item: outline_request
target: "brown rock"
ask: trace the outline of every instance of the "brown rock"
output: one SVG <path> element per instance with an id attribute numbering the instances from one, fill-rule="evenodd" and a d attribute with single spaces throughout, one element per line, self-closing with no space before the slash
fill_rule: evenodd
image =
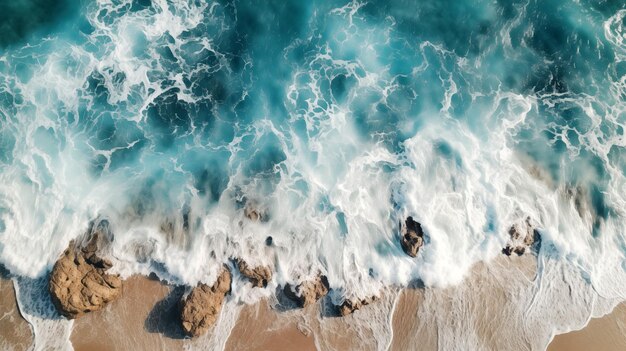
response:
<path id="1" fill-rule="evenodd" d="M 368 305 L 378 299 L 374 296 L 368 298 L 362 299 L 346 299 L 338 308 L 339 314 L 342 316 L 346 316 L 353 313 L 358 310 L 367 305 Z"/>
<path id="2" fill-rule="evenodd" d="M 225 266 L 216 282 L 210 287 L 205 284 L 199 284 L 194 288 L 188 296 L 181 301 L 181 325 L 186 335 L 194 337 L 204 334 L 214 325 L 220 313 L 224 301 L 225 295 L 229 293 L 231 284 L 231 273 Z"/>
<path id="3" fill-rule="evenodd" d="M 80 249 L 72 242 L 55 264 L 50 276 L 49 289 L 53 302 L 58 311 L 67 318 L 74 319 L 85 313 L 102 309 L 108 303 L 112 301 L 120 295 L 122 290 L 122 281 L 118 276 L 105 273 L 111 266 L 111 262 L 98 256 L 97 251 L 98 234 L 95 234 L 86 246 Z"/>
<path id="4" fill-rule="evenodd" d="M 401 245 L 404 252 L 408 255 L 412 257 L 416 257 L 420 249 L 423 245 L 423 237 L 424 233 L 419 222 L 414 221 L 412 217 L 409 216 L 406 220 L 404 226 L 401 225 Z"/>
<path id="5" fill-rule="evenodd" d="M 236 263 L 238 268 L 242 275 L 249 279 L 255 287 L 266 287 L 268 283 L 272 277 L 272 272 L 270 268 L 266 266 L 261 266 L 253 267 L 249 266 L 246 262 L 240 259 L 236 259 Z"/>
<path id="6" fill-rule="evenodd" d="M 531 223 L 530 217 L 528 217 L 524 222 L 515 224 L 510 227 L 509 232 L 510 239 L 508 245 L 501 251 L 505 254 L 510 256 L 513 252 L 520 256 L 527 252 L 527 248 L 531 247 L 539 238 L 539 234 L 538 232 Z"/>
<path id="7" fill-rule="evenodd" d="M 294 287 L 288 284 L 284 287 L 284 292 L 287 297 L 298 303 L 299 306 L 303 308 L 313 304 L 329 292 L 329 284 L 326 276 L 318 275 L 314 280 L 306 281 Z"/>

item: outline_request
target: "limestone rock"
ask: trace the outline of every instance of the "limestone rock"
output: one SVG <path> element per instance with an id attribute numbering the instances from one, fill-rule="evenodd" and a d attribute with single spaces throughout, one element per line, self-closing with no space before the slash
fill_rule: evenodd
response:
<path id="1" fill-rule="evenodd" d="M 266 266 L 261 266 L 253 267 L 249 266 L 246 262 L 240 259 L 237 259 L 236 262 L 238 268 L 242 275 L 249 279 L 255 287 L 266 287 L 268 283 L 272 277 L 272 272 L 270 268 Z"/>
<path id="2" fill-rule="evenodd" d="M 342 304 L 338 306 L 338 311 L 341 316 L 346 316 L 360 309 L 365 306 L 370 304 L 375 301 L 376 301 L 377 297 L 373 296 L 368 298 L 362 299 L 346 299 Z"/>
<path id="3" fill-rule="evenodd" d="M 304 282 L 294 287 L 288 284 L 284 287 L 284 292 L 287 297 L 298 303 L 299 306 L 303 308 L 313 304 L 318 300 L 326 295 L 329 291 L 329 284 L 326 276 L 318 275 L 315 279 Z"/>
<path id="4" fill-rule="evenodd" d="M 53 302 L 58 311 L 67 318 L 74 319 L 85 313 L 102 309 L 105 305 L 118 297 L 122 290 L 122 281 L 118 276 L 107 274 L 106 271 L 112 266 L 111 262 L 98 256 L 97 251 L 98 234 L 96 234 L 83 249 L 79 248 L 72 242 L 55 264 L 50 276 L 49 289 Z"/>
<path id="5" fill-rule="evenodd" d="M 225 295 L 229 293 L 231 284 L 231 272 L 225 267 L 212 287 L 202 283 L 192 289 L 191 293 L 181 301 L 181 325 L 186 335 L 194 337 L 204 334 L 215 324 L 222 308 L 225 297 Z"/>
<path id="6" fill-rule="evenodd" d="M 404 226 L 401 225 L 401 245 L 404 252 L 408 255 L 412 257 L 416 257 L 420 249 L 423 245 L 424 241 L 423 240 L 424 233 L 422 229 L 421 224 L 413 220 L 413 218 L 409 216 L 406 220 Z"/>

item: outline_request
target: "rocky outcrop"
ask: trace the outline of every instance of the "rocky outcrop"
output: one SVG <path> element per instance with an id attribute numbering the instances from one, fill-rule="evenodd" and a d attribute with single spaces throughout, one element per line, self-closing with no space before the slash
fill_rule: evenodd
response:
<path id="1" fill-rule="evenodd" d="M 413 218 L 409 216 L 406 220 L 404 225 L 401 224 L 401 246 L 404 252 L 408 255 L 412 257 L 416 257 L 420 249 L 423 245 L 424 241 L 423 239 L 424 233 L 422 229 L 421 224 L 413 220 Z"/>
<path id="2" fill-rule="evenodd" d="M 313 304 L 318 300 L 328 294 L 329 290 L 329 284 L 326 276 L 318 275 L 315 279 L 304 282 L 294 287 L 288 283 L 284 288 L 284 292 L 287 297 L 297 303 L 301 307 L 306 307 Z"/>
<path id="3" fill-rule="evenodd" d="M 509 241 L 506 247 L 501 251 L 505 254 L 510 256 L 514 253 L 520 256 L 527 252 L 539 239 L 539 234 L 532 224 L 529 216 L 524 222 L 513 224 L 509 230 Z"/>
<path id="4" fill-rule="evenodd" d="M 56 262 L 50 275 L 49 288 L 53 303 L 59 312 L 67 318 L 74 319 L 85 313 L 102 309 L 105 305 L 118 297 L 122 291 L 122 281 L 118 276 L 105 273 L 112 266 L 111 262 L 98 256 L 98 236 L 96 232 L 85 247 L 80 248 L 72 241 L 61 257 Z"/>
<path id="5" fill-rule="evenodd" d="M 194 337 L 204 334 L 215 324 L 223 306 L 225 295 L 229 293 L 231 288 L 231 273 L 225 266 L 217 280 L 212 286 L 201 284 L 192 289 L 191 293 L 181 301 L 181 316 L 180 314 L 182 328 L 186 335 Z"/>
<path id="6" fill-rule="evenodd" d="M 377 296 L 374 296 L 363 299 L 346 299 L 341 305 L 337 306 L 338 312 L 340 316 L 346 316 L 353 313 L 367 305 L 368 305 L 377 300 Z"/>
<path id="7" fill-rule="evenodd" d="M 238 268 L 241 274 L 250 280 L 255 287 L 266 287 L 268 283 L 272 277 L 272 272 L 270 268 L 266 266 L 260 266 L 252 267 L 244 261 L 240 259 L 236 259 L 235 261 Z"/>

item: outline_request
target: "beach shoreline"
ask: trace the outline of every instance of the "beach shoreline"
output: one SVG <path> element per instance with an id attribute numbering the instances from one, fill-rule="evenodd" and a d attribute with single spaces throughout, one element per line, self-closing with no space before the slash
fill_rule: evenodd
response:
<path id="1" fill-rule="evenodd" d="M 185 345 L 198 345 L 203 340 L 185 338 L 178 324 L 178 302 L 185 291 L 183 287 L 172 286 L 153 277 L 135 275 L 125 280 L 123 296 L 101 311 L 93 312 L 75 320 L 70 340 L 75 350 L 92 350 L 157 349 L 182 350 Z M 508 342 L 494 325 L 500 323 L 506 324 L 508 310 L 507 287 L 489 284 L 491 280 L 501 276 L 493 273 L 503 271 L 511 276 L 511 287 L 530 278 L 535 274 L 534 258 L 526 257 L 503 258 L 489 264 L 478 264 L 466 281 L 458 286 L 442 289 L 404 288 L 388 291 L 388 302 L 375 302 L 390 306 L 392 333 L 388 346 L 390 350 L 414 349 L 418 340 L 421 349 L 433 350 L 441 348 L 439 330 L 427 319 L 420 319 L 416 313 L 426 304 L 441 303 L 435 308 L 444 313 L 452 313 L 458 306 L 454 305 L 455 296 L 472 291 L 483 294 L 482 302 L 480 298 L 472 303 L 490 303 L 494 306 L 483 311 L 474 311 L 476 318 L 485 321 L 475 333 L 485 344 L 498 348 L 506 347 Z M 224 350 L 279 350 L 354 349 L 363 347 L 352 327 L 361 318 L 367 315 L 370 307 L 346 317 L 328 318 L 321 316 L 321 303 L 302 309 L 283 311 L 276 309 L 276 301 L 264 299 L 255 304 L 240 306 L 224 313 L 237 313 L 236 320 L 224 344 Z M 546 346 L 549 351 L 584 350 L 590 347 L 599 350 L 614 350 L 616 346 L 626 348 L 626 338 L 623 332 L 626 322 L 626 304 L 621 303 L 610 313 L 600 318 L 593 318 L 583 329 L 558 335 Z M 3 317 L 0 321 L 0 344 L 6 350 L 27 350 L 33 339 L 28 325 L 18 312 L 12 280 L 4 278 L 0 281 Z M 486 289 L 466 290 L 475 279 Z"/>

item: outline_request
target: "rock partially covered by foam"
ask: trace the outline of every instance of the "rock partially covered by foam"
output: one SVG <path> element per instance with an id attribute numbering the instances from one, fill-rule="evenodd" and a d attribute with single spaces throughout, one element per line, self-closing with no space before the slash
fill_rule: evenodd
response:
<path id="1" fill-rule="evenodd" d="M 286 296 L 297 303 L 301 307 L 306 307 L 313 304 L 318 300 L 328 294 L 329 290 L 329 284 L 326 276 L 319 275 L 312 280 L 306 281 L 294 287 L 288 283 L 283 290 Z"/>
<path id="2" fill-rule="evenodd" d="M 212 286 L 201 284 L 192 289 L 191 293 L 181 301 L 181 325 L 186 335 L 194 337 L 204 334 L 215 324 L 222 308 L 226 294 L 230 293 L 231 285 L 231 273 L 225 266 L 217 280 Z"/>
<path id="3" fill-rule="evenodd" d="M 413 220 L 413 218 L 409 216 L 406 220 L 404 225 L 401 224 L 401 245 L 404 252 L 408 255 L 412 257 L 416 257 L 420 249 L 423 245 L 424 241 L 423 240 L 424 233 L 422 229 L 421 224 Z"/>
<path id="4" fill-rule="evenodd" d="M 375 301 L 376 301 L 377 297 L 373 296 L 363 299 L 346 299 L 341 305 L 337 306 L 339 315 L 344 316 L 351 314 L 360 309 L 370 304 Z"/>
<path id="5" fill-rule="evenodd" d="M 112 266 L 111 262 L 98 256 L 98 234 L 96 233 L 84 248 L 80 248 L 72 241 L 62 256 L 56 262 L 50 275 L 49 290 L 53 302 L 59 313 L 68 318 L 73 319 L 78 317 L 85 313 L 100 310 L 107 304 L 117 298 L 122 293 L 122 281 L 118 276 L 105 273 Z"/>
<path id="6" fill-rule="evenodd" d="M 528 247 L 529 248 L 539 240 L 539 234 L 532 224 L 529 216 L 524 222 L 514 224 L 510 227 L 509 232 L 510 239 L 506 247 L 502 250 L 504 254 L 509 255 L 515 253 L 520 256 L 527 252 Z"/>
<path id="7" fill-rule="evenodd" d="M 245 217 L 254 222 L 266 222 L 269 218 L 267 211 L 262 207 L 255 201 L 247 201 L 244 209 L 244 213 Z"/>
<path id="8" fill-rule="evenodd" d="M 238 268 L 242 275 L 249 279 L 255 287 L 266 287 L 268 283 L 272 277 L 272 272 L 269 266 L 259 266 L 253 267 L 249 265 L 244 261 L 240 259 L 237 259 L 236 262 Z"/>

